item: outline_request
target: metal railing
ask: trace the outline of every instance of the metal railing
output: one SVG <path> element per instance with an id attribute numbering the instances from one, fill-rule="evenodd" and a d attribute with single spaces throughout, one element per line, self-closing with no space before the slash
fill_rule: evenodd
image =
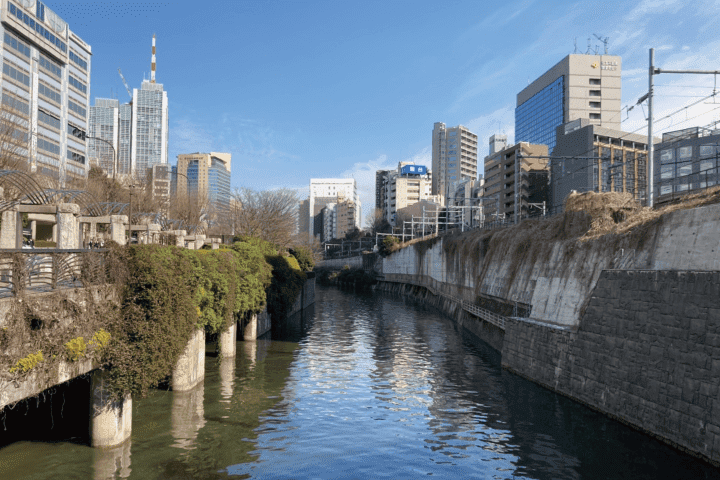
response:
<path id="1" fill-rule="evenodd" d="M 468 302 L 458 297 L 440 292 L 436 291 L 430 287 L 426 287 L 430 292 L 450 300 L 458 304 L 466 311 L 504 330 L 505 330 L 505 317 L 483 308 L 471 302 Z"/>
<path id="2" fill-rule="evenodd" d="M 39 249 L 0 249 L 0 297 L 16 296 L 23 293 L 38 293 L 54 291 L 58 289 L 83 287 L 89 285 L 105 283 L 109 280 L 111 272 L 106 271 L 106 255 L 109 250 L 105 249 Z"/>

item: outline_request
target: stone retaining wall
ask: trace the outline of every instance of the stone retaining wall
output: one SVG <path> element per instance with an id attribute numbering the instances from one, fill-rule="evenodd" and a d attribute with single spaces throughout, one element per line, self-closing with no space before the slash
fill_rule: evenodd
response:
<path id="1" fill-rule="evenodd" d="M 502 365 L 510 370 L 655 436 L 688 452 L 720 465 L 720 316 L 720 272 L 644 271 L 609 270 L 602 273 L 577 329 L 553 327 L 516 319 L 507 321 L 502 350 Z"/>

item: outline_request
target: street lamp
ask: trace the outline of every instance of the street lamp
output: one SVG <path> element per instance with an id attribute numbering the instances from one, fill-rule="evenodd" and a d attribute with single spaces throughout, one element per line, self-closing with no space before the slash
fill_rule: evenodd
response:
<path id="1" fill-rule="evenodd" d="M 117 153 L 115 148 L 113 144 L 109 141 L 103 138 L 86 135 L 84 135 L 85 140 L 86 139 L 98 140 L 105 143 L 111 147 L 113 151 L 113 180 L 116 181 L 116 173 L 118 165 L 117 164 Z M 74 129 L 79 130 L 80 129 Z"/>

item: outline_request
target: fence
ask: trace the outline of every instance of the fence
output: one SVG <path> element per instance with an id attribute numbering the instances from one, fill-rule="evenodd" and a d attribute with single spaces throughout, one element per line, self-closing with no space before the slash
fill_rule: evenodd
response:
<path id="1" fill-rule="evenodd" d="M 84 249 L 3 249 L 0 253 L 0 297 L 16 296 L 26 292 L 39 293 L 52 291 L 64 288 L 73 288 L 108 283 L 112 276 L 112 272 L 107 271 L 107 249 L 90 250 Z"/>

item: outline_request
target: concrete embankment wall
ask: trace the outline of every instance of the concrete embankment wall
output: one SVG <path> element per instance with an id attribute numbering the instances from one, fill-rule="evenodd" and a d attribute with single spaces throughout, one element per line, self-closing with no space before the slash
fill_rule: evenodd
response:
<path id="1" fill-rule="evenodd" d="M 444 238 L 423 247 L 409 246 L 384 259 L 382 270 L 385 279 L 378 288 L 413 296 L 436 306 L 502 353 L 503 366 L 527 378 L 570 397 L 714 463 L 720 465 L 720 407 L 718 379 L 720 371 L 720 204 L 670 213 L 639 243 L 620 249 L 617 242 L 556 242 L 549 245 L 545 255 L 534 256 L 515 249 L 483 251 L 474 265 L 456 249 L 444 248 Z M 527 306 L 528 318 L 505 318 L 504 331 L 457 307 L 459 301 L 475 303 L 484 299 Z"/>

